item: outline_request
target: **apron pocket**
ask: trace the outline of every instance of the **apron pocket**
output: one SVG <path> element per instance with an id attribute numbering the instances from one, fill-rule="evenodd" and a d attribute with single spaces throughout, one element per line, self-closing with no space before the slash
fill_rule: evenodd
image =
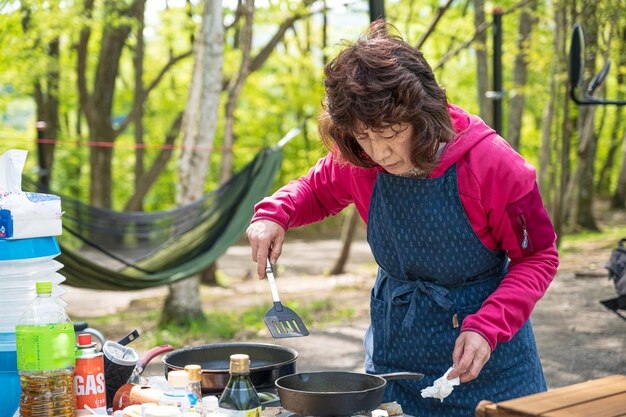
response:
<path id="1" fill-rule="evenodd" d="M 386 344 L 387 334 L 386 336 L 387 320 L 387 302 L 375 297 L 373 288 L 371 292 L 370 303 L 371 334 L 370 336 L 373 347 L 373 351 L 371 356 L 375 365 L 384 363 L 387 348 Z"/>

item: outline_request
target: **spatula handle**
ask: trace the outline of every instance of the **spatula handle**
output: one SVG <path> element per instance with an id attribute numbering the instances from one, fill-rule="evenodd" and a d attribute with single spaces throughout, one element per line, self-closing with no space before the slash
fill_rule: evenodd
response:
<path id="1" fill-rule="evenodd" d="M 270 262 L 269 258 L 267 259 L 266 268 L 266 273 L 271 290 L 273 298 L 273 301 L 280 304 L 280 300 L 276 285 L 272 266 Z"/>

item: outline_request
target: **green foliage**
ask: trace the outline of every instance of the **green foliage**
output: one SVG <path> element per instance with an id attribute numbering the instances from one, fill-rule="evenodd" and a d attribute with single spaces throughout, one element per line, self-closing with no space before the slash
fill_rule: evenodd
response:
<path id="1" fill-rule="evenodd" d="M 53 64 L 48 55 L 48 43 L 60 39 L 59 69 L 61 78 L 58 90 L 61 124 L 53 174 L 53 188 L 62 193 L 86 200 L 88 191 L 89 153 L 87 127 L 80 110 L 77 88 L 75 47 L 81 29 L 89 28 L 91 33 L 87 66 L 87 87 L 92 90 L 104 24 L 127 24 L 136 29 L 137 22 L 122 19 L 111 11 L 112 2 L 96 2 L 92 21 L 84 16 L 82 2 L 30 0 L 21 11 L 17 2 L 0 10 L 0 49 L 3 59 L 0 63 L 0 129 L 2 150 L 17 146 L 33 151 L 34 121 L 33 106 L 24 104 L 32 98 L 35 82 L 46 85 L 45 71 Z M 323 56 L 332 57 L 341 49 L 342 40 L 354 41 L 368 26 L 367 2 L 361 1 L 347 7 L 334 5 L 328 16 L 328 47 L 322 48 L 322 20 L 319 12 L 298 20 L 286 33 L 262 67 L 250 74 L 244 85 L 235 114 L 235 169 L 242 167 L 263 147 L 272 145 L 307 116 L 316 116 L 323 98 Z M 537 166 L 539 160 L 542 114 L 550 94 L 550 73 L 556 68 L 557 95 L 555 101 L 557 122 L 552 123 L 553 149 L 551 171 L 558 172 L 562 109 L 566 77 L 566 50 L 554 51 L 555 31 L 569 31 L 556 25 L 554 16 L 556 3 L 539 3 L 526 57 L 529 64 L 527 85 L 521 90 L 511 86 L 515 56 L 518 52 L 517 37 L 521 8 L 503 16 L 503 72 L 507 98 L 524 92 L 526 100 L 522 129 L 522 154 Z M 167 7 L 147 1 L 143 84 L 148 87 L 172 57 L 190 50 L 192 36 L 198 31 L 202 2 L 172 3 Z M 144 162 L 147 169 L 155 159 L 172 122 L 186 104 L 194 59 L 188 58 L 177 63 L 151 92 L 144 106 L 143 126 L 145 143 Z M 453 2 L 421 49 L 434 67 L 450 52 L 474 36 L 474 10 L 471 2 Z M 476 78 L 476 42 L 445 62 L 436 72 L 437 79 L 446 89 L 450 100 L 473 113 L 478 113 Z M 435 16 L 442 2 L 430 1 L 395 0 L 386 2 L 387 19 L 409 43 L 416 44 Z M 306 173 L 309 167 L 326 152 L 318 139 L 314 117 L 307 124 L 306 133 L 295 138 L 285 149 L 285 158 L 275 187 Z M 308 14 L 299 1 L 279 0 L 256 5 L 254 21 L 253 57 L 257 56 L 284 20 L 297 13 Z M 136 157 L 132 125 L 117 139 L 114 154 L 114 209 L 121 209 L 134 191 L 134 169 Z M 134 89 L 133 55 L 138 40 L 133 32 L 123 53 L 114 98 L 114 120 L 117 126 L 127 117 L 133 105 Z M 177 149 L 162 174 L 147 194 L 144 206 L 147 211 L 173 207 L 177 184 Z M 624 85 L 618 85 L 617 76 L 626 74 L 626 68 L 620 56 L 620 38 L 606 25 L 602 30 L 599 49 L 615 63 L 603 93 L 612 98 Z M 241 51 L 237 45 L 240 22 L 227 28 L 225 43 L 224 79 L 234 78 L 241 60 Z M 607 158 L 612 124 L 620 117 L 615 108 L 607 108 L 603 127 L 598 116 L 598 172 Z M 220 120 L 206 185 L 207 191 L 217 187 L 222 152 L 221 145 L 225 93 L 220 106 Z M 599 21 L 614 19 L 616 28 L 623 28 L 625 22 L 612 2 L 599 5 Z M 572 129 L 571 166 L 576 164 L 577 132 Z M 616 162 L 612 169 L 608 184 L 614 189 L 619 166 Z M 227 8 L 224 12 L 225 24 L 232 25 L 236 11 Z M 32 151 L 26 172 L 34 173 L 36 159 Z M 512 0 L 497 3 L 506 10 L 518 3 Z M 487 50 L 492 51 L 491 30 L 487 30 Z M 574 117 L 578 109 L 571 105 Z"/>

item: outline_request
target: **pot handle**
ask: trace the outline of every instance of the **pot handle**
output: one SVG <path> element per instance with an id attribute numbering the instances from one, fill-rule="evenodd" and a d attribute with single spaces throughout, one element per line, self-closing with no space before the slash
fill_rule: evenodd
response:
<path id="1" fill-rule="evenodd" d="M 170 345 L 162 345 L 153 348 L 146 352 L 138 361 L 136 366 L 141 372 L 146 367 L 149 362 L 157 356 L 168 352 L 173 351 L 173 347 Z"/>
<path id="2" fill-rule="evenodd" d="M 403 379 L 420 380 L 424 378 L 424 374 L 420 373 L 410 372 L 394 372 L 396 373 L 374 374 L 386 380 L 396 380 Z"/>

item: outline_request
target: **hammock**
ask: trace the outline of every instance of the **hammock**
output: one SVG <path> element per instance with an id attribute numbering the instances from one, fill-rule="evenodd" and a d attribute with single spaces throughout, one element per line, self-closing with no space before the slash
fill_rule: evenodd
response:
<path id="1" fill-rule="evenodd" d="M 61 253 L 56 259 L 65 265 L 59 272 L 67 278 L 66 284 L 82 288 L 123 291 L 144 289 L 173 283 L 198 274 L 210 265 L 241 237 L 253 214 L 253 206 L 267 194 L 281 165 L 282 157 L 282 146 L 299 133 L 300 127 L 293 129 L 275 146 L 263 150 L 249 163 L 226 183 L 191 204 L 171 210 L 156 212 L 119 212 L 90 206 L 72 198 L 61 196 L 64 211 L 63 224 L 65 231 L 82 241 L 83 245 L 78 249 L 71 248 L 60 240 Z"/>

